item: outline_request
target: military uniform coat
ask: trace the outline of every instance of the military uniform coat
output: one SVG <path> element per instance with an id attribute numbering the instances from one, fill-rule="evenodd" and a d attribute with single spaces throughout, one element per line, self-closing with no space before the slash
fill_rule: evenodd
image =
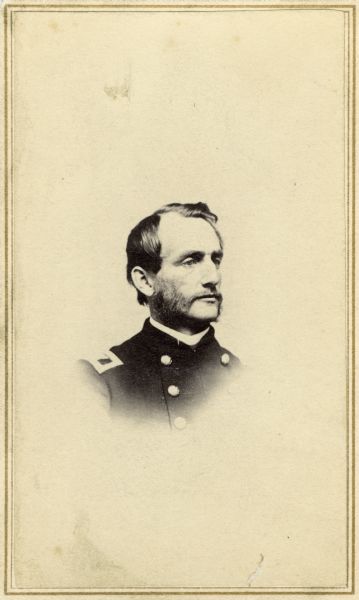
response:
<path id="1" fill-rule="evenodd" d="M 140 421 L 147 420 L 167 421 L 171 427 L 181 428 L 191 421 L 216 390 L 225 389 L 238 372 L 239 359 L 226 349 L 220 346 L 214 335 L 214 330 L 211 326 L 196 346 L 190 346 L 155 328 L 147 318 L 144 324 L 142 331 L 120 345 L 114 346 L 101 357 L 90 363 L 94 374 L 101 381 L 102 387 L 106 392 L 112 411 Z"/>

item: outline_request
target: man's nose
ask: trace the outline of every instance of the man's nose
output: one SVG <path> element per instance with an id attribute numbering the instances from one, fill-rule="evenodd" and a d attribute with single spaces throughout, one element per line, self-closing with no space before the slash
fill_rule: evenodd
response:
<path id="1" fill-rule="evenodd" d="M 221 279 L 220 267 L 214 263 L 212 259 L 208 257 L 208 260 L 203 260 L 201 282 L 203 286 L 209 285 L 209 284 L 213 285 L 217 285 L 220 283 Z"/>

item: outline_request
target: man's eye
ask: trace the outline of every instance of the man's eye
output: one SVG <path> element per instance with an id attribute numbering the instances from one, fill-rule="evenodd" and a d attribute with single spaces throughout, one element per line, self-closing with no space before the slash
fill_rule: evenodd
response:
<path id="1" fill-rule="evenodd" d="M 186 266 L 192 266 L 199 262 L 204 258 L 200 255 L 199 255 L 193 254 L 195 255 L 187 256 L 182 262 L 182 264 Z"/>
<path id="2" fill-rule="evenodd" d="M 193 257 L 188 257 L 190 258 L 187 258 L 181 263 L 186 266 L 190 266 L 194 265 L 196 261 Z"/>
<path id="3" fill-rule="evenodd" d="M 220 266 L 222 261 L 222 258 L 220 257 L 215 257 L 213 260 L 214 264 L 217 264 L 215 265 Z"/>

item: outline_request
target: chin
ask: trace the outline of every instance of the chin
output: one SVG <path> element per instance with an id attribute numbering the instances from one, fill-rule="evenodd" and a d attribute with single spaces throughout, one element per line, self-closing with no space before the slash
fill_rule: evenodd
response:
<path id="1" fill-rule="evenodd" d="M 194 311 L 192 312 L 188 315 L 190 318 L 199 322 L 207 323 L 215 321 L 217 321 L 219 317 L 219 312 L 216 307 L 216 310 L 212 310 Z"/>

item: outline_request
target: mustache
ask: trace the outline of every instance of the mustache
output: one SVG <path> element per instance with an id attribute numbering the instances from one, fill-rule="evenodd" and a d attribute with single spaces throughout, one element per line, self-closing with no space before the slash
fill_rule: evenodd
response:
<path id="1" fill-rule="evenodd" d="M 191 303 L 198 299 L 205 298 L 215 298 L 220 302 L 222 302 L 223 298 L 222 294 L 218 292 L 206 292 L 208 293 L 204 293 L 196 295 L 191 298 Z"/>

